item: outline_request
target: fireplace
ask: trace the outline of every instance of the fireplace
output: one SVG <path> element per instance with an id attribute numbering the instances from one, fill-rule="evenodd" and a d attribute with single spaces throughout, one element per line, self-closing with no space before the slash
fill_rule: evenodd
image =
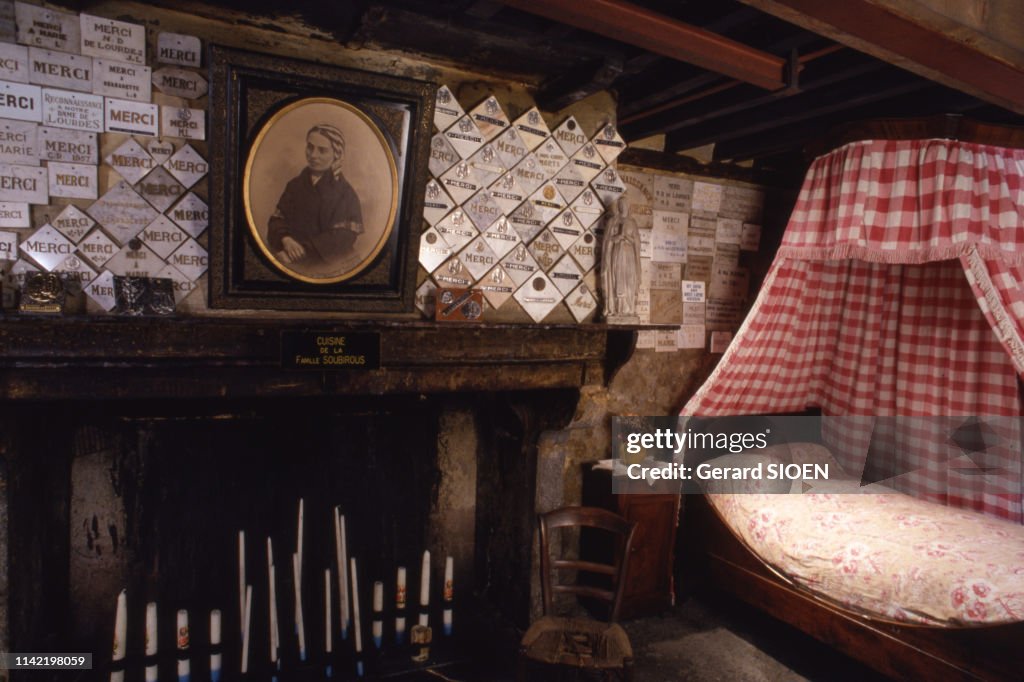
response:
<path id="1" fill-rule="evenodd" d="M 323 655 L 324 568 L 336 569 L 332 510 L 338 505 L 346 520 L 348 553 L 358 559 L 363 644 L 372 670 L 409 666 L 409 655 L 394 645 L 375 654 L 369 630 L 373 580 L 385 583 L 385 641 L 394 638 L 394 586 L 397 566 L 407 567 L 410 625 L 416 622 L 422 552 L 432 551 L 431 620 L 435 634 L 435 658 L 468 656 L 486 645 L 506 647 L 510 644 L 478 640 L 508 624 L 525 627 L 530 615 L 534 515 L 544 482 L 536 477 L 539 435 L 570 423 L 582 386 L 603 383 L 617 349 L 628 347 L 632 334 L 599 327 L 441 327 L 425 323 L 309 321 L 13 320 L 0 324 L 0 383 L 6 396 L 1 445 L 6 472 L 7 558 L 2 568 L 10 578 L 3 637 L 9 651 L 92 651 L 97 670 L 108 664 L 117 594 L 125 588 L 129 598 L 127 655 L 142 666 L 145 601 L 158 602 L 161 677 L 174 675 L 175 610 L 188 609 L 193 643 L 193 671 L 201 671 L 210 609 L 222 609 L 225 671 L 236 670 L 241 631 L 238 590 L 238 531 L 245 531 L 247 582 L 253 585 L 250 661 L 269 661 L 266 538 L 273 539 L 283 660 L 298 665 L 290 559 L 296 547 L 299 499 L 304 509 L 302 602 L 310 660 Z M 361 372 L 325 372 L 282 369 L 280 333 L 311 329 L 368 335 L 380 339 L 381 369 Z M 441 580 L 446 555 L 454 559 L 455 635 L 445 642 L 441 635 Z"/>

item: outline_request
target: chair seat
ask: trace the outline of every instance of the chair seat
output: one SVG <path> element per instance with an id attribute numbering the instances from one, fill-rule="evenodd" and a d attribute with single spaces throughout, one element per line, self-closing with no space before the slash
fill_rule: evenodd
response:
<path id="1" fill-rule="evenodd" d="M 544 616 L 532 624 L 521 640 L 521 654 L 535 662 L 597 669 L 622 668 L 627 660 L 631 660 L 633 656 L 632 648 L 626 633 L 621 626 L 584 618 Z"/>

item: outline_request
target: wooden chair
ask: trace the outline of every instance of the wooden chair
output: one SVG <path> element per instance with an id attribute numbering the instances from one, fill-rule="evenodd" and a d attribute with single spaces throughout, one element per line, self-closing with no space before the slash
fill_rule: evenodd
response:
<path id="1" fill-rule="evenodd" d="M 543 600 L 543 616 L 532 624 L 521 640 L 518 667 L 518 681 L 533 682 L 538 678 L 533 674 L 527 675 L 528 670 L 544 667 L 562 672 L 572 669 L 589 671 L 603 680 L 618 678 L 628 681 L 632 680 L 633 653 L 627 634 L 617 622 L 623 593 L 635 524 L 610 511 L 592 507 L 566 507 L 539 515 L 541 581 Z M 551 531 L 560 528 L 590 528 L 609 533 L 620 551 L 613 551 L 613 563 L 608 564 L 582 560 L 552 559 L 550 552 Z M 608 605 L 608 622 L 587 617 L 558 616 L 553 613 L 553 596 L 567 594 L 604 602 Z M 610 577 L 610 588 L 581 583 L 580 576 L 593 574 Z M 561 583 L 561 572 L 572 571 L 576 582 Z"/>

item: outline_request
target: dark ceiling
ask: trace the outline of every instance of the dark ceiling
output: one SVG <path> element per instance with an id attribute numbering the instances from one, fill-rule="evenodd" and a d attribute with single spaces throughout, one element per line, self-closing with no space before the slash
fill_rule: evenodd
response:
<path id="1" fill-rule="evenodd" d="M 627 142 L 665 133 L 665 151 L 676 152 L 714 143 L 714 160 L 750 161 L 766 170 L 803 164 L 803 146 L 836 125 L 869 118 L 959 114 L 987 122 L 1024 124 L 1024 117 L 923 78 L 732 0 L 635 0 L 632 5 L 661 14 L 667 23 L 681 22 L 784 60 L 787 86 L 768 89 L 624 42 L 539 16 L 545 2 L 482 0 L 404 0 L 331 2 L 297 0 L 282 8 L 282 2 L 222 0 L 214 3 L 258 14 L 292 14 L 348 43 L 406 50 L 465 65 L 476 70 L 515 78 L 536 86 L 535 100 L 542 109 L 553 112 L 593 92 L 608 89 L 617 94 L 620 131 Z M 531 13 L 510 5 L 531 6 Z"/>

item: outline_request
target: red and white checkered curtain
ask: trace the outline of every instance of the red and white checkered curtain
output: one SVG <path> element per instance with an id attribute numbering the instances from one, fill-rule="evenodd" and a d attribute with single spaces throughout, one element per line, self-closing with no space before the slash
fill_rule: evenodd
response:
<path id="1" fill-rule="evenodd" d="M 810 169 L 780 248 L 754 306 L 713 374 L 683 409 L 684 416 L 796 412 L 818 406 L 826 416 L 891 417 L 934 417 L 905 421 L 861 419 L 825 420 L 841 464 L 859 474 L 871 449 L 898 460 L 887 483 L 922 497 L 1021 521 L 1020 447 L 992 449 L 982 466 L 959 451 L 939 452 L 951 429 L 968 416 L 991 418 L 1001 436 L 1016 437 L 1017 421 L 1005 419 L 1021 414 L 1017 378 L 1024 366 L 1024 151 L 944 140 L 854 142 L 816 160 Z"/>

